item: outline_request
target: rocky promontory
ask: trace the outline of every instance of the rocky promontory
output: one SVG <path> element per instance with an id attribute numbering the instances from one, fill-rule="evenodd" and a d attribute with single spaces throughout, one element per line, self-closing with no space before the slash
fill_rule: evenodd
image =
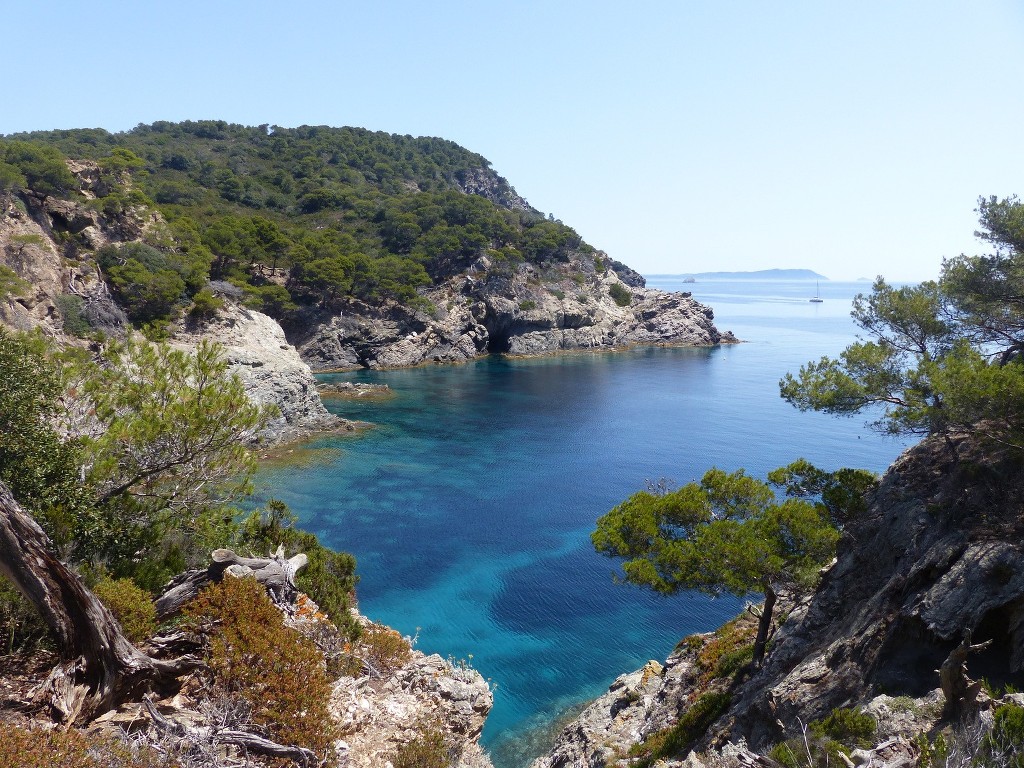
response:
<path id="1" fill-rule="evenodd" d="M 835 560 L 813 594 L 789 605 L 761 669 L 752 670 L 722 663 L 752 638 L 749 615 L 713 633 L 686 638 L 662 665 L 653 661 L 638 671 L 624 675 L 561 732 L 551 753 L 535 762 L 532 768 L 592 768 L 630 765 L 629 756 L 674 735 L 676 748 L 658 765 L 694 768 L 704 765 L 778 766 L 766 756 L 771 747 L 802 737 L 802 727 L 824 721 L 837 709 L 871 716 L 874 731 L 850 763 L 912 767 L 921 758 L 921 744 L 945 732 L 950 744 L 965 733 L 966 724 L 949 715 L 938 672 L 969 631 L 974 649 L 965 659 L 968 680 L 986 680 L 972 687 L 974 727 L 981 734 L 992 725 L 992 710 L 1001 703 L 1021 706 L 1024 698 L 1015 692 L 994 699 L 989 692 L 1020 686 L 1024 677 L 1024 510 L 1018 491 L 1024 481 L 1024 466 L 1011 454 L 991 455 L 963 434 L 950 442 L 933 437 L 904 453 L 889 469 L 870 496 L 867 512 L 848 522 Z M 710 713 L 707 722 L 692 726 L 702 708 Z"/>
<path id="2" fill-rule="evenodd" d="M 467 272 L 421 293 L 427 308 L 390 304 L 378 307 L 353 302 L 349 310 L 328 318 L 305 318 L 301 324 L 288 323 L 288 332 L 304 359 L 317 371 L 405 367 L 428 363 L 460 363 L 494 352 L 516 355 L 538 355 L 581 350 L 611 350 L 643 345 L 707 346 L 738 341 L 729 332 L 722 333 L 715 327 L 713 310 L 685 293 L 672 293 L 646 288 L 638 275 L 621 265 L 623 276 L 610 266 L 598 272 L 592 259 L 578 258 L 564 264 L 539 267 L 524 263 L 513 269 L 498 267 L 482 256 Z"/>

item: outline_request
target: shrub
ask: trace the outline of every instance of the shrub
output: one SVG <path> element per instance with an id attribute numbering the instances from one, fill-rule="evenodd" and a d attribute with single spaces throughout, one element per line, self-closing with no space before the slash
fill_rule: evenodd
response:
<path id="1" fill-rule="evenodd" d="M 385 674 L 400 668 L 409 661 L 411 654 L 411 646 L 397 631 L 382 625 L 373 625 L 362 633 L 360 640 L 361 654 L 377 673 Z"/>
<path id="2" fill-rule="evenodd" d="M 700 683 L 705 686 L 714 679 L 728 677 L 740 669 L 752 659 L 753 646 L 757 625 L 744 614 L 718 628 L 710 639 L 704 642 L 697 655 L 696 666 L 700 673 Z M 698 641 L 702 640 L 701 636 L 696 636 Z"/>
<path id="3" fill-rule="evenodd" d="M 203 288 L 192 297 L 193 302 L 189 311 L 192 316 L 197 318 L 208 319 L 213 317 L 224 307 L 224 300 L 216 295 L 208 288 Z"/>
<path id="4" fill-rule="evenodd" d="M 833 739 L 847 746 L 854 747 L 866 747 L 871 746 L 871 740 L 875 733 L 877 726 L 877 722 L 874 717 L 866 713 L 861 713 L 851 708 L 836 708 L 822 721 L 815 721 L 810 724 L 810 731 L 816 735 Z"/>
<path id="5" fill-rule="evenodd" d="M 444 731 L 436 724 L 425 725 L 417 727 L 417 736 L 411 741 L 401 746 L 387 757 L 394 768 L 448 768 L 453 764 L 455 756 L 451 747 L 447 742 Z"/>
<path id="6" fill-rule="evenodd" d="M 28 282 L 20 278 L 13 270 L 6 266 L 0 264 L 0 299 L 6 299 L 20 295 L 27 290 L 31 286 Z"/>
<path id="7" fill-rule="evenodd" d="M 871 715 L 849 708 L 836 708 L 823 720 L 811 722 L 807 728 L 806 738 L 794 738 L 775 746 L 768 755 L 786 768 L 826 768 L 844 763 L 843 757 L 847 756 L 851 748 L 870 747 L 872 743 L 871 739 L 877 729 L 877 723 Z"/>
<path id="8" fill-rule="evenodd" d="M 519 307 L 520 311 L 529 311 L 537 308 L 537 304 L 536 301 L 527 299 L 520 302 Z"/>
<path id="9" fill-rule="evenodd" d="M 554 297 L 561 301 L 565 299 L 566 294 L 562 290 L 558 289 L 551 289 L 550 292 Z"/>
<path id="10" fill-rule="evenodd" d="M 170 759 L 148 748 L 93 736 L 86 736 L 75 730 L 65 731 L 58 729 L 22 728 L 10 723 L 0 723 L 0 765 L 27 768 L 169 768 L 176 764 Z"/>
<path id="11" fill-rule="evenodd" d="M 731 698 L 728 693 L 718 692 L 710 692 L 702 695 L 688 708 L 675 725 L 651 735 L 641 743 L 633 746 L 628 755 L 641 759 L 631 765 L 647 768 L 662 758 L 683 755 L 704 735 L 715 720 L 728 708 Z"/>
<path id="12" fill-rule="evenodd" d="M 16 651 L 29 651 L 49 644 L 51 639 L 49 629 L 34 606 L 4 578 L 0 577 L 0 631 L 3 635 L 2 639 L 3 649 L 0 653 L 10 654 Z"/>
<path id="13" fill-rule="evenodd" d="M 240 544 L 254 553 L 265 554 L 283 545 L 288 556 L 300 552 L 307 554 L 307 566 L 297 575 L 296 586 L 311 597 L 345 635 L 354 640 L 359 636 L 360 628 L 351 615 L 350 609 L 358 578 L 355 574 L 356 560 L 350 553 L 336 552 L 322 545 L 315 534 L 295 528 L 296 518 L 284 502 L 271 498 L 265 509 L 254 511 L 244 524 Z"/>
<path id="14" fill-rule="evenodd" d="M 1009 705 L 1001 705 L 995 709 L 993 727 L 987 736 L 982 740 L 982 757 L 978 764 L 986 766 L 990 765 L 1011 768 L 1024 768 L 1024 707 Z"/>
<path id="15" fill-rule="evenodd" d="M 135 584 L 131 578 L 114 579 L 104 578 L 92 588 L 94 593 L 114 615 L 122 627 L 128 639 L 137 644 L 152 635 L 156 628 L 156 610 L 155 605 L 149 593 Z"/>
<path id="16" fill-rule="evenodd" d="M 80 338 L 88 336 L 93 330 L 91 325 L 85 315 L 85 307 L 83 299 L 79 296 L 74 294 L 62 294 L 56 298 L 55 302 L 62 320 L 63 328 L 65 332 Z"/>
<path id="17" fill-rule="evenodd" d="M 270 601 L 263 587 L 251 578 L 229 578 L 206 589 L 185 609 L 186 620 L 191 627 L 209 635 L 207 660 L 214 688 L 228 696 L 240 698 L 251 708 L 253 722 L 264 727 L 279 742 L 306 747 L 323 758 L 331 748 L 338 731 L 328 709 L 331 687 L 322 657 L 312 642 L 295 630 L 285 626 L 282 614 Z"/>
<path id="18" fill-rule="evenodd" d="M 619 307 L 629 306 L 632 302 L 632 294 L 622 283 L 613 283 L 608 290 L 609 295 Z"/>

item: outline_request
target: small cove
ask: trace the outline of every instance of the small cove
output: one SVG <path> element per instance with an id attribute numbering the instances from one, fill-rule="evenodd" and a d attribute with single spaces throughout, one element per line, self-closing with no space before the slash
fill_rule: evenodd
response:
<path id="1" fill-rule="evenodd" d="M 731 330 L 748 343 L 709 349 L 659 348 L 521 360 L 494 356 L 467 365 L 334 375 L 326 379 L 388 383 L 396 395 L 385 401 L 330 400 L 327 407 L 347 417 L 379 425 L 355 437 L 327 437 L 310 445 L 312 456 L 302 464 L 269 464 L 257 478 L 260 494 L 283 499 L 330 546 L 353 552 L 359 560 L 361 610 L 417 639 L 419 649 L 470 662 L 496 685 L 495 706 L 482 739 L 500 768 L 523 767 L 550 736 L 551 725 L 561 713 L 602 692 L 617 675 L 664 656 L 685 634 L 713 629 L 740 609 L 743 601 L 688 594 L 666 599 L 611 582 L 615 563 L 593 553 L 588 540 L 595 518 L 651 480 L 665 477 L 684 485 L 714 465 L 729 470 L 742 467 L 755 476 L 802 456 L 823 467 L 858 466 L 881 472 L 906 444 L 870 433 L 859 420 L 800 413 L 778 398 L 777 379 L 811 359 L 838 352 L 855 337 L 848 314 L 852 295 L 870 284 L 823 284 L 823 304 L 811 304 L 808 283 L 723 281 L 683 285 L 662 282 L 655 287 L 687 290 L 714 308 L 719 329 Z"/>

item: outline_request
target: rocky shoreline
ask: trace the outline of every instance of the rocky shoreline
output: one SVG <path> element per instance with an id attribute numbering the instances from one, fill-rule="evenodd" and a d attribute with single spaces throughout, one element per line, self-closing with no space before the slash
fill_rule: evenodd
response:
<path id="1" fill-rule="evenodd" d="M 483 256 L 474 267 L 478 272 L 461 275 L 422 293 L 429 310 L 393 304 L 376 307 L 354 302 L 349 310 L 330 317 L 312 317 L 285 325 L 289 337 L 315 372 L 414 367 L 422 364 L 466 362 L 495 352 L 517 356 L 534 356 L 569 351 L 611 351 L 639 346 L 710 346 L 738 341 L 732 334 L 715 328 L 713 310 L 685 293 L 668 293 L 625 282 L 612 268 L 599 274 L 583 259 L 547 269 L 544 273 L 525 263 L 509 276 L 486 272 L 491 266 Z"/>
<path id="2" fill-rule="evenodd" d="M 972 727 L 979 739 L 992 727 L 994 711 L 1001 706 L 1024 707 L 1024 694 L 1011 692 L 1024 676 L 1024 525 L 1019 490 L 1024 470 L 1013 457 L 990 457 L 968 436 L 959 436 L 954 454 L 941 438 L 931 438 L 905 452 L 884 475 L 864 514 L 848 523 L 834 563 L 830 565 L 814 594 L 787 606 L 763 667 L 754 671 L 722 662 L 744 645 L 743 617 L 710 634 L 686 637 L 663 664 L 654 661 L 619 678 L 560 733 L 552 750 L 530 768 L 625 768 L 649 746 L 670 737 L 680 740 L 677 752 L 656 763 L 662 768 L 742 766 L 779 767 L 767 754 L 774 746 L 801 739 L 804 726 L 823 722 L 838 709 L 872 721 L 871 736 L 849 753 L 847 765 L 904 768 L 918 765 L 924 748 L 941 734 L 952 750 Z M 977 698 L 960 720 L 948 713 L 938 671 L 962 642 L 964 628 L 973 629 L 977 650 L 964 662 L 966 674 L 987 680 L 971 689 Z M 710 701 L 727 703 L 709 722 L 680 736 L 689 715 Z M 1009 694 L 992 693 L 1006 685 Z"/>

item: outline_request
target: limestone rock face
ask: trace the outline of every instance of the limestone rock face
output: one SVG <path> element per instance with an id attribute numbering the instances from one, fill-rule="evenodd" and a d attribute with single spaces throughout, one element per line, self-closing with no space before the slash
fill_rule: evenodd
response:
<path id="1" fill-rule="evenodd" d="M 414 650 L 411 661 L 383 680 L 342 678 L 336 684 L 332 700 L 332 709 L 341 726 L 343 738 L 339 751 L 353 768 L 379 768 L 386 765 L 387 756 L 403 745 L 415 740 L 423 726 L 438 727 L 465 745 L 455 768 L 492 768 L 491 762 L 477 743 L 485 719 L 493 704 L 493 697 L 487 683 L 475 670 L 454 666 L 436 654 L 427 656 Z"/>
<path id="2" fill-rule="evenodd" d="M 518 355 L 548 354 L 561 351 L 613 349 L 641 345 L 707 346 L 737 341 L 731 334 L 719 332 L 713 321 L 713 311 L 684 293 L 668 293 L 642 287 L 642 279 L 630 270 L 628 284 L 612 269 L 596 274 L 592 263 L 583 260 L 542 269 L 530 264 L 498 268 L 484 255 L 464 273 L 422 294 L 431 310 L 418 311 L 398 306 L 377 307 L 355 304 L 343 315 L 290 325 L 289 335 L 314 370 L 406 367 L 432 362 L 464 362 L 494 351 Z M 611 298 L 614 290 L 624 291 L 630 303 L 622 307 Z"/>
<path id="3" fill-rule="evenodd" d="M 606 693 L 593 702 L 569 725 L 563 730 L 549 754 L 534 761 L 531 768 L 604 768 L 628 752 L 629 748 L 642 740 L 653 724 L 661 719 L 659 711 L 666 698 L 662 691 L 673 689 L 680 679 L 686 679 L 692 669 L 692 660 L 682 655 L 672 655 L 664 667 L 656 661 L 650 661 L 641 669 L 618 677 Z"/>
<path id="4" fill-rule="evenodd" d="M 276 405 L 280 412 L 263 437 L 271 441 L 293 439 L 314 431 L 339 427 L 345 422 L 327 411 L 320 398 L 315 380 L 309 366 L 300 358 L 296 349 L 289 344 L 279 323 L 266 315 L 228 302 L 215 318 L 199 327 L 183 327 L 174 337 L 174 343 L 183 348 L 193 348 L 205 339 L 221 345 L 231 370 L 240 377 L 250 398 L 257 403 Z"/>

